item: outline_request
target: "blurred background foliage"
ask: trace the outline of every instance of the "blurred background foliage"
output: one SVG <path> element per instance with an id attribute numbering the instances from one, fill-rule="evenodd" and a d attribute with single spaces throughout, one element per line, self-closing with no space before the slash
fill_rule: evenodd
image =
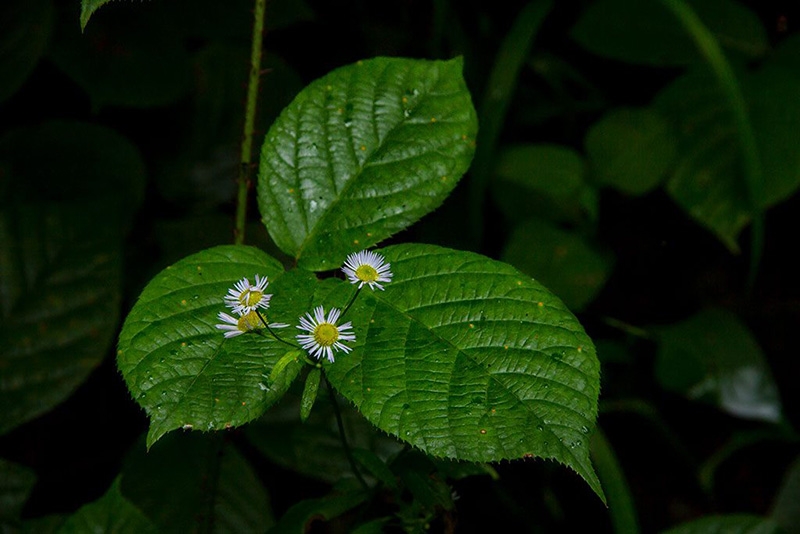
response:
<path id="1" fill-rule="evenodd" d="M 432 530 L 482 531 L 494 525 L 536 532 L 591 528 L 595 532 L 800 532 L 800 400 L 798 352 L 791 340 L 800 321 L 800 287 L 790 246 L 797 242 L 800 175 L 800 9 L 794 2 L 689 1 L 735 77 L 726 88 L 684 24 L 662 2 L 625 0 L 507 1 L 405 0 L 398 2 L 268 0 L 263 77 L 255 147 L 279 112 L 305 84 L 338 66 L 377 55 L 465 59 L 465 74 L 482 121 L 474 166 L 443 207 L 391 241 L 427 242 L 481 252 L 510 263 L 545 284 L 576 312 L 597 345 L 603 368 L 600 425 L 592 443 L 593 457 L 610 502 L 607 510 L 571 472 L 533 459 L 486 467 L 439 462 L 401 449 L 353 412 L 346 414 L 347 428 L 372 479 L 408 488 L 395 498 L 406 524 L 433 517 Z M 148 425 L 115 370 L 113 354 L 121 319 L 152 275 L 191 252 L 232 241 L 234 202 L 252 17 L 250 1 L 178 0 L 110 4 L 94 14 L 81 34 L 78 0 L 4 0 L 0 6 L 0 335 L 0 520 L 3 531 L 84 531 L 98 525 L 134 531 L 191 531 L 212 523 L 216 531 L 263 532 L 280 518 L 279 529 L 296 530 L 312 518 L 328 518 L 332 529 L 364 500 L 352 492 L 328 493 L 348 473 L 329 408 L 323 402 L 304 426 L 298 418 L 299 391 L 254 425 L 208 438 L 177 433 L 145 455 L 140 437 Z M 284 260 L 265 232 L 252 202 L 246 241 Z M 746 121 L 735 115 L 730 90 L 743 98 Z M 362 525 L 363 532 L 378 532 L 390 523 L 379 519 Z M 760 179 L 754 199 L 748 153 Z M 764 217 L 764 233 L 750 221 Z"/>

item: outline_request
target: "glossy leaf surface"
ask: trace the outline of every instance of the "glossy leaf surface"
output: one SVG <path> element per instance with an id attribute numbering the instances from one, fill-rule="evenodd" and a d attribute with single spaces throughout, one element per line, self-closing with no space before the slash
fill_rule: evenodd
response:
<path id="1" fill-rule="evenodd" d="M 263 312 L 269 322 L 295 323 L 297 317 L 307 308 L 314 286 L 314 278 L 311 274 L 296 270 L 285 275 L 278 261 L 252 247 L 220 246 L 193 255 L 164 270 L 148 284 L 126 320 L 120 335 L 117 363 L 132 395 L 146 411 L 151 419 L 148 447 L 170 430 L 183 427 L 206 431 L 240 425 L 257 417 L 283 394 L 300 369 L 301 364 L 294 360 L 274 382 L 270 380 L 270 373 L 276 362 L 292 349 L 268 335 L 260 336 L 253 333 L 227 338 L 214 326 L 223 322 L 217 316 L 219 312 L 232 313 L 224 304 L 223 298 L 234 283 L 246 277 L 253 283 L 255 274 L 269 278 L 267 290 L 280 305 Z"/>
<path id="2" fill-rule="evenodd" d="M 376 58 L 338 69 L 312 83 L 287 107 L 269 130 L 261 153 L 258 196 L 262 217 L 273 239 L 282 250 L 298 259 L 301 266 L 315 271 L 336 268 L 349 252 L 372 245 L 403 229 L 440 205 L 466 170 L 472 158 L 477 127 L 476 114 L 461 73 L 462 60 L 427 61 L 392 58 Z"/>
<path id="3" fill-rule="evenodd" d="M 402 245 L 382 249 L 395 277 L 383 292 L 364 290 L 347 316 L 355 324 L 358 340 L 351 355 L 340 355 L 334 364 L 325 366 L 330 380 L 339 392 L 352 401 L 371 423 L 434 456 L 482 462 L 536 456 L 558 460 L 578 472 L 602 499 L 602 491 L 589 460 L 588 439 L 596 417 L 599 388 L 599 367 L 592 343 L 576 319 L 557 298 L 538 283 L 508 265 L 475 254 L 425 245 Z"/>

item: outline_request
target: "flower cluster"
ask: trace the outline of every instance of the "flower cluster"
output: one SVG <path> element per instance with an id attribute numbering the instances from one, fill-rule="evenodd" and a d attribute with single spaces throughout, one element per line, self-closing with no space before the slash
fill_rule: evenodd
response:
<path id="1" fill-rule="evenodd" d="M 260 310 L 268 310 L 272 295 L 265 293 L 268 283 L 267 278 L 256 274 L 254 286 L 247 278 L 237 281 L 224 298 L 226 306 L 230 307 L 234 315 L 220 312 L 218 316 L 223 323 L 215 326 L 223 331 L 226 338 L 267 327 L 272 335 L 284 343 L 288 343 L 275 335 L 272 329 L 288 327 L 288 325 L 277 323 L 268 323 Z M 352 299 L 345 309 L 331 308 L 326 315 L 323 305 L 315 307 L 313 313 L 307 313 L 299 319 L 298 329 L 304 332 L 295 336 L 298 344 L 312 357 L 318 360 L 325 356 L 330 362 L 334 362 L 334 351 L 348 353 L 353 349 L 344 343 L 356 341 L 351 321 L 337 326 L 340 318 L 346 313 L 353 301 Z M 356 295 L 366 285 L 373 289 L 384 289 L 382 284 L 390 283 L 393 275 L 383 256 L 374 252 L 366 250 L 348 255 L 342 268 L 347 279 L 353 284 L 358 284 Z"/>

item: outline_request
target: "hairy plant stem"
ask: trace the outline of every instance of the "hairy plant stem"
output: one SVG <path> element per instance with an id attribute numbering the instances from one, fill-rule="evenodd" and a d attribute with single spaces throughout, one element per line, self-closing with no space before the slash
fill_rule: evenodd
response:
<path id="1" fill-rule="evenodd" d="M 252 168 L 252 146 L 261 72 L 262 47 L 264 26 L 266 0 L 255 0 L 254 15 L 249 77 L 248 81 L 243 133 L 241 148 L 237 198 L 234 237 L 234 244 L 243 244 L 245 239 L 245 229 L 247 212 L 248 194 L 251 182 Z"/>
<path id="2" fill-rule="evenodd" d="M 343 448 L 348 461 L 355 476 L 364 489 L 369 492 L 370 488 L 359 471 L 354 459 L 348 442 L 346 436 L 342 418 L 335 392 L 327 377 L 324 368 L 322 374 L 324 378 L 336 419 L 339 433 Z"/>

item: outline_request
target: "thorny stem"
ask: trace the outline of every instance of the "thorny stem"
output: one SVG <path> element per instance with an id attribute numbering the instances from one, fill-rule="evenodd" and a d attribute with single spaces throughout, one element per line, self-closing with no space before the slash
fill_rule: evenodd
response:
<path id="1" fill-rule="evenodd" d="M 333 407 L 337 423 L 339 433 L 345 454 L 353 472 L 359 482 L 368 493 L 370 488 L 359 471 L 357 467 L 347 440 L 339 406 L 334 390 L 328 379 L 326 374 L 323 368 L 322 376 L 324 377 L 331 403 Z"/>
<path id="2" fill-rule="evenodd" d="M 255 0 L 254 17 L 249 77 L 248 81 L 245 114 L 238 181 L 238 189 L 234 238 L 234 244 L 244 244 L 248 193 L 251 181 L 252 167 L 252 145 L 258 97 L 261 69 L 262 45 L 264 26 L 266 0 Z"/>

